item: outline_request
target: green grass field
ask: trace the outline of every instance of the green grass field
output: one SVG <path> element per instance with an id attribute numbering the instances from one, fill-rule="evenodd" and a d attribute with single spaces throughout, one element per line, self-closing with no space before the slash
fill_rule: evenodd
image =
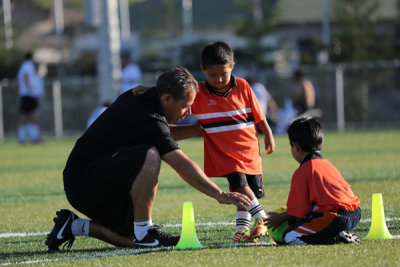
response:
<path id="1" fill-rule="evenodd" d="M 59 208 L 71 208 L 65 197 L 62 182 L 62 171 L 69 153 L 76 139 L 46 140 L 43 144 L 21 146 L 11 139 L 0 145 L 0 265 L 39 264 L 43 266 L 126 266 L 130 265 L 143 266 L 340 266 L 399 266 L 400 228 L 400 131 L 386 131 L 356 132 L 340 133 L 326 132 L 325 143 L 322 154 L 336 166 L 351 185 L 353 190 L 360 198 L 363 211 L 361 222 L 355 231 L 363 240 L 368 233 L 371 223 L 371 198 L 373 193 L 382 193 L 387 226 L 394 239 L 388 240 L 364 240 L 361 245 L 303 246 L 275 246 L 270 239 L 266 238 L 258 246 L 234 246 L 231 241 L 234 231 L 235 207 L 231 205 L 223 205 L 191 188 L 168 166 L 163 164 L 159 181 L 159 190 L 157 195 L 152 218 L 154 222 L 166 225 L 165 231 L 178 235 L 181 231 L 182 205 L 185 200 L 193 202 L 198 240 L 207 248 L 201 250 L 145 249 L 120 249 L 93 239 L 78 237 L 70 252 L 48 253 L 44 241 L 53 224 L 52 219 Z M 290 184 L 291 175 L 298 165 L 291 157 L 287 136 L 277 136 L 276 141 L 276 151 L 271 155 L 263 154 L 264 180 L 267 196 L 260 201 L 267 212 L 281 206 L 285 206 Z M 202 137 L 180 142 L 181 149 L 201 166 L 203 165 L 203 154 Z M 228 190 L 226 179 L 213 179 L 223 190 Z"/>

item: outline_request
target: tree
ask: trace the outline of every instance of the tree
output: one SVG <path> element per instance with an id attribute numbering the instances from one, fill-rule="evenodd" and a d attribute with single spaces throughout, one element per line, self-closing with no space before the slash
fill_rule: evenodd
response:
<path id="1" fill-rule="evenodd" d="M 234 18 L 232 23 L 235 31 L 239 36 L 246 37 L 249 43 L 245 49 L 236 49 L 235 53 L 238 60 L 241 60 L 241 64 L 247 64 L 256 65 L 260 67 L 265 67 L 267 64 L 262 55 L 264 55 L 267 49 L 262 47 L 261 41 L 263 37 L 272 30 L 275 20 L 279 14 L 279 8 L 278 6 L 279 0 L 235 0 L 236 4 L 243 10 L 243 15 L 239 15 Z"/>
<path id="2" fill-rule="evenodd" d="M 234 27 L 237 34 L 243 36 L 250 38 L 253 42 L 259 42 L 262 37 L 272 29 L 273 23 L 278 15 L 278 4 L 279 0 L 251 0 L 251 2 L 248 0 L 234 0 L 240 8 L 241 7 L 245 14 L 244 16 L 236 16 L 234 23 Z"/>
<path id="3" fill-rule="evenodd" d="M 377 50 L 374 38 L 376 34 L 374 24 L 377 12 L 380 6 L 380 0 L 336 0 L 332 2 L 332 9 L 334 17 L 338 20 L 339 29 L 337 34 L 333 35 L 332 60 L 338 62 L 367 61 L 379 59 L 379 54 Z"/>

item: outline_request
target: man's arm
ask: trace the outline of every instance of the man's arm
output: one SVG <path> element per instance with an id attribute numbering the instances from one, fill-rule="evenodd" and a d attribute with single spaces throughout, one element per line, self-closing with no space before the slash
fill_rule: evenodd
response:
<path id="1" fill-rule="evenodd" d="M 233 204 L 241 208 L 245 208 L 245 206 L 251 206 L 252 203 L 248 197 L 242 194 L 235 192 L 225 192 L 220 189 L 215 183 L 206 176 L 199 166 L 185 155 L 180 149 L 167 153 L 161 158 L 167 163 L 189 184 L 201 192 L 215 199 L 222 204 Z"/>
<path id="2" fill-rule="evenodd" d="M 170 130 L 171 134 L 175 141 L 177 141 L 190 138 L 201 134 L 201 128 L 199 123 L 197 123 L 193 125 L 188 124 L 186 125 L 180 125 L 170 124 Z"/>

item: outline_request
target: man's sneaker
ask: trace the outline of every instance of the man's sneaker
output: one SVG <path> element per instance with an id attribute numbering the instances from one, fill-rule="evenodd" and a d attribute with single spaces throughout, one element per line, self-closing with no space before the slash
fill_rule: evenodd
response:
<path id="1" fill-rule="evenodd" d="M 163 227 L 162 225 L 157 225 L 155 224 L 150 227 L 147 234 L 142 240 L 138 240 L 134 237 L 133 243 L 135 246 L 144 247 L 152 247 L 171 246 L 176 246 L 180 238 L 180 236 L 174 236 L 164 232 L 160 231 L 159 229 Z"/>
<path id="2" fill-rule="evenodd" d="M 361 241 L 358 236 L 353 233 L 348 232 L 350 231 L 345 230 L 345 231 L 340 232 L 337 237 L 338 244 L 339 243 L 345 243 L 356 244 L 360 244 L 361 242 Z"/>
<path id="3" fill-rule="evenodd" d="M 250 229 L 247 228 L 240 231 L 236 232 L 233 238 L 233 242 L 236 243 L 241 243 L 245 242 L 254 241 L 250 239 Z"/>
<path id="4" fill-rule="evenodd" d="M 263 236 L 267 234 L 267 227 L 268 226 L 264 225 L 264 221 L 263 218 L 257 218 L 253 226 L 253 227 L 250 232 L 249 238 L 252 240 L 258 239 Z"/>
<path id="5" fill-rule="evenodd" d="M 45 243 L 48 247 L 49 251 L 54 251 L 59 250 L 59 246 L 64 243 L 63 249 L 66 245 L 68 250 L 70 249 L 76 237 L 72 236 L 71 225 L 73 221 L 79 218 L 75 213 L 67 209 L 63 209 L 56 212 L 57 217 L 52 220 L 56 223 L 55 224 L 52 230 L 48 235 Z"/>

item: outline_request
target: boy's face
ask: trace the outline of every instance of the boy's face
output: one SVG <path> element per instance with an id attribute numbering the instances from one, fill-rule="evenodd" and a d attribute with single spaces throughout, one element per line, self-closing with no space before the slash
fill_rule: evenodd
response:
<path id="1" fill-rule="evenodd" d="M 230 81 L 231 75 L 234 65 L 235 64 L 226 64 L 224 65 L 212 65 L 205 69 L 202 66 L 202 70 L 206 77 L 207 81 L 213 88 L 217 90 L 221 90 L 226 89 L 229 85 L 230 87 Z"/>

